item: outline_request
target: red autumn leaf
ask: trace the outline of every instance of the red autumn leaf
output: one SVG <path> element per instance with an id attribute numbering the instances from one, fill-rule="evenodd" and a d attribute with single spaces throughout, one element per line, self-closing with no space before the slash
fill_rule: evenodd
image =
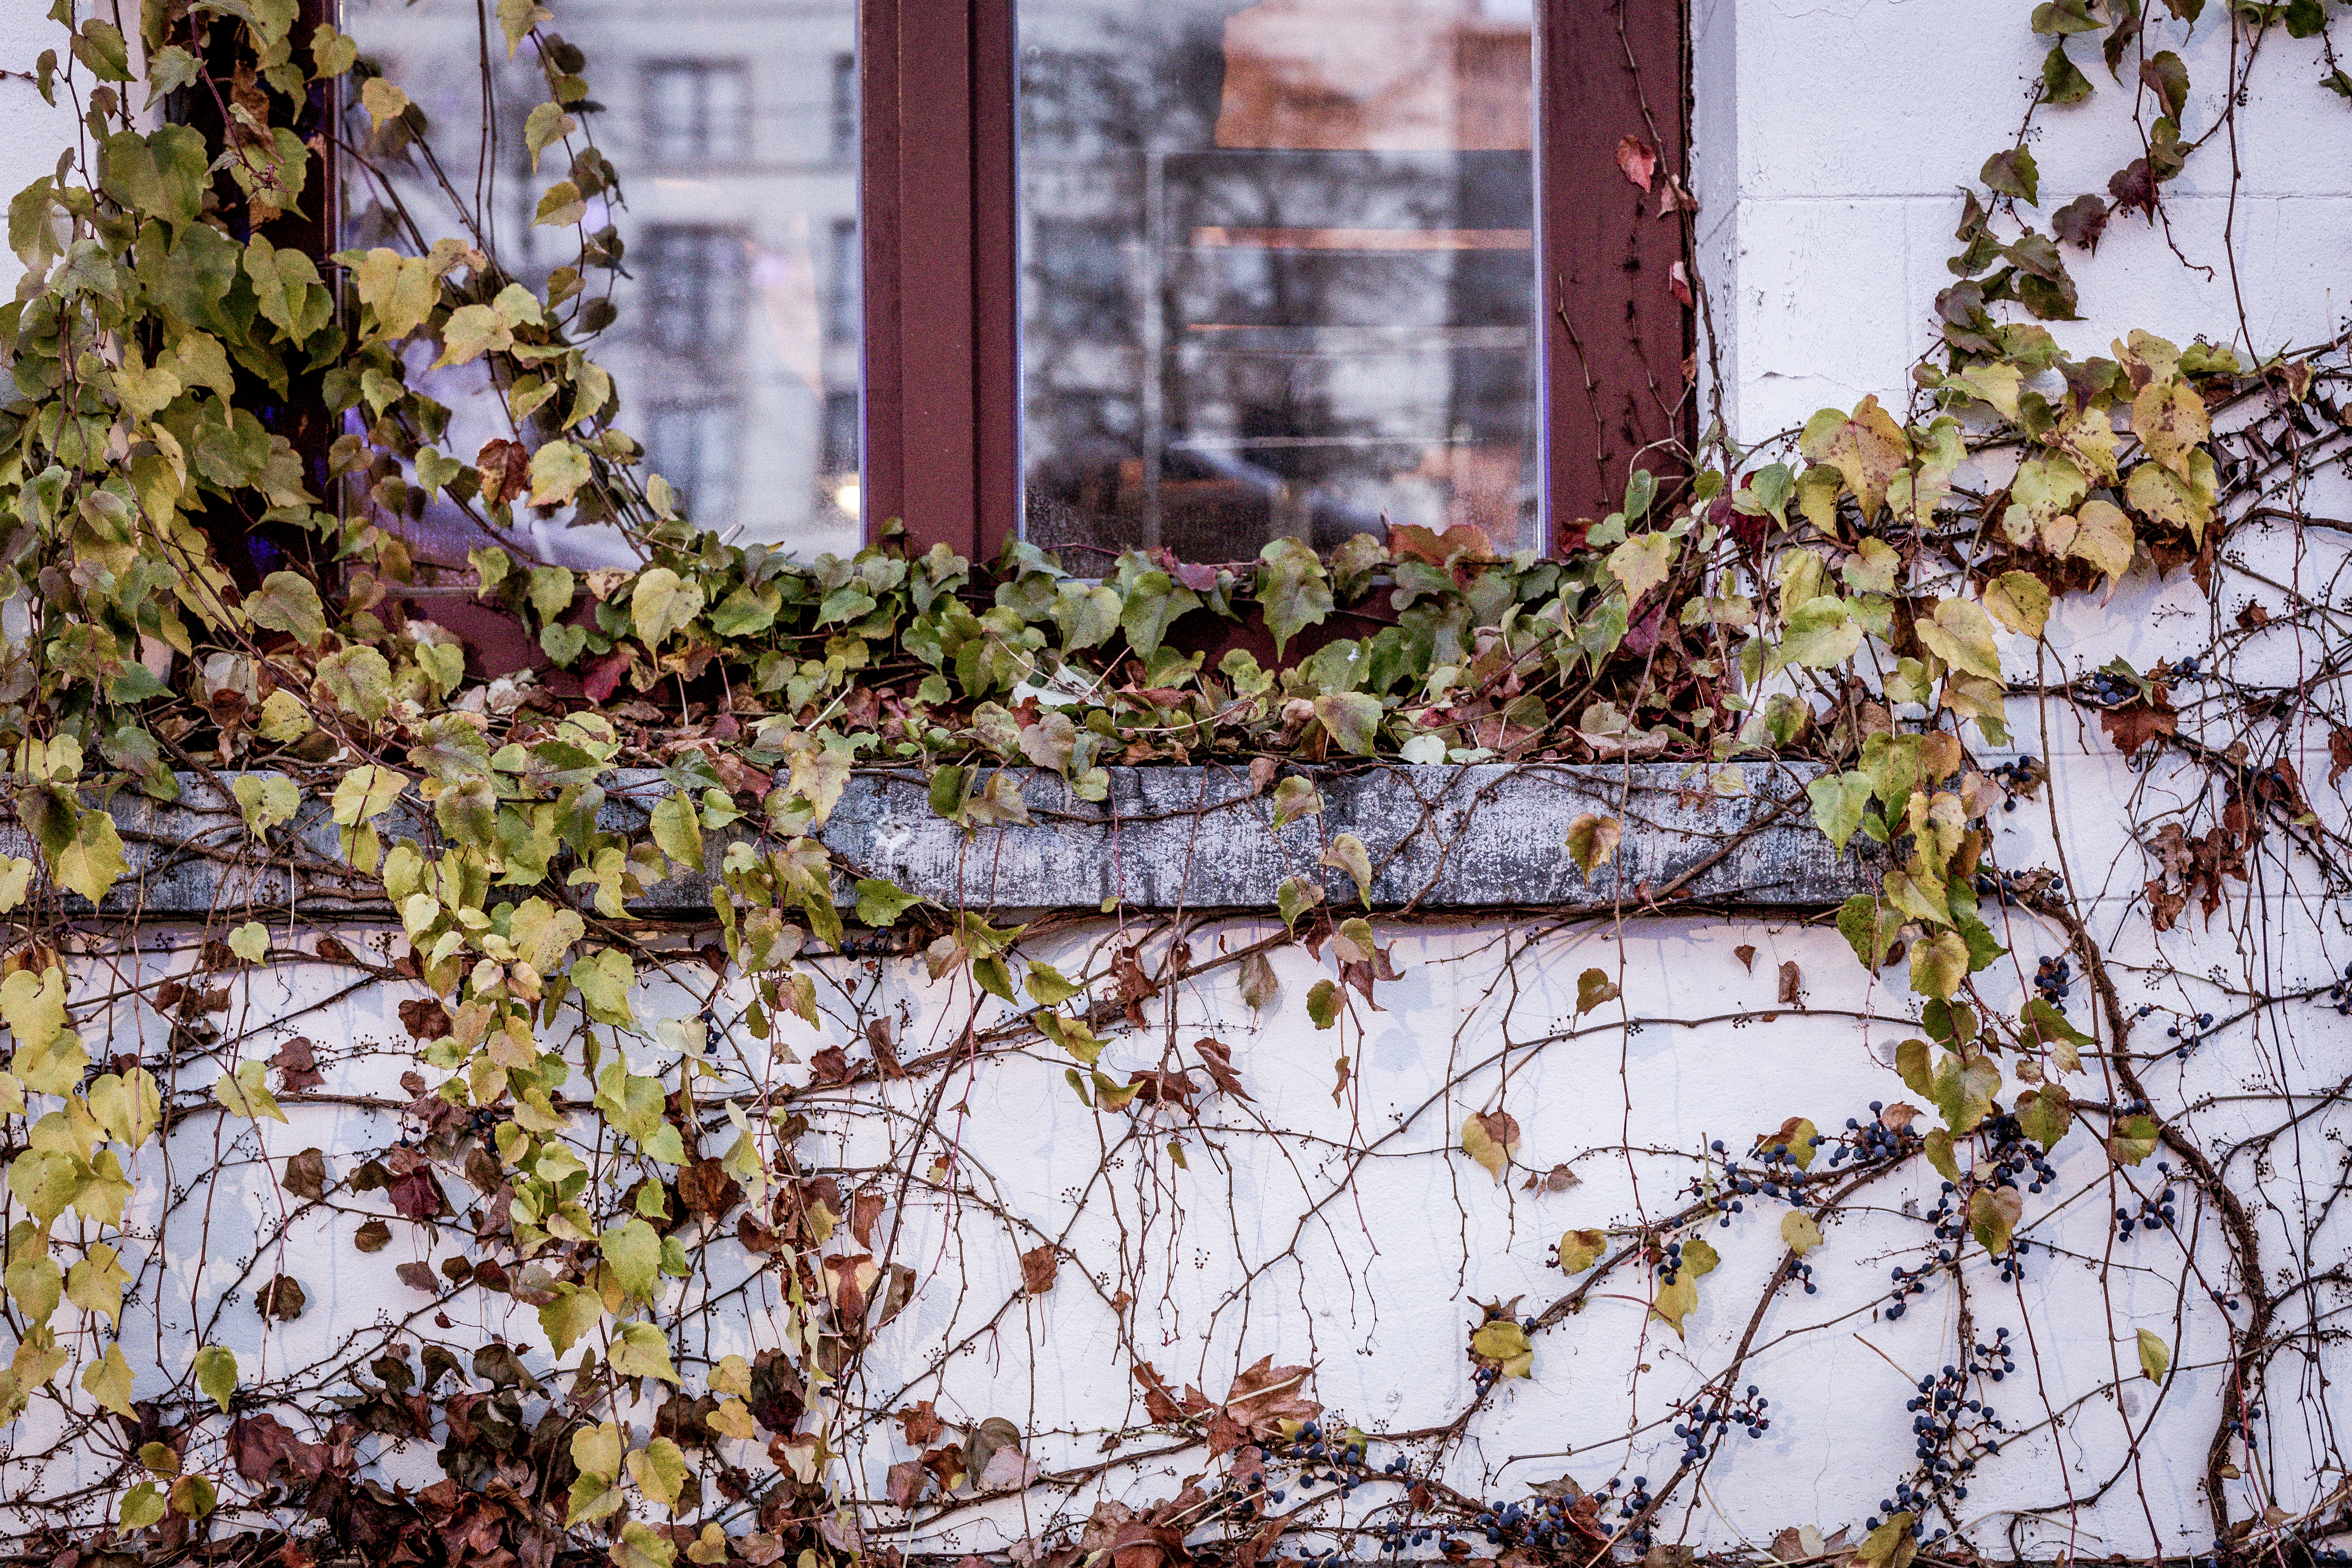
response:
<path id="1" fill-rule="evenodd" d="M 2113 743 L 2126 755 L 2131 755 L 2157 736 L 2177 734 L 2178 720 L 2175 712 L 2141 701 L 2100 710 L 2100 723 Z"/>
<path id="2" fill-rule="evenodd" d="M 399 1003 L 397 1012 L 404 1026 L 415 1038 L 428 1040 L 443 1038 L 452 1033 L 452 1022 L 445 1007 L 436 998 L 415 998 Z"/>
<path id="3" fill-rule="evenodd" d="M 857 1193 L 850 1199 L 850 1225 L 852 1232 L 860 1246 L 870 1249 L 875 1227 L 886 1205 L 886 1200 L 880 1193 Z"/>
<path id="4" fill-rule="evenodd" d="M 279 1069 L 281 1076 L 280 1092 L 289 1094 L 304 1092 L 323 1083 L 323 1076 L 318 1068 L 312 1042 L 306 1037 L 298 1037 L 285 1043 L 269 1059 L 270 1064 Z"/>
<path id="5" fill-rule="evenodd" d="M 1311 1368 L 1304 1366 L 1275 1367 L 1270 1354 L 1238 1374 L 1225 1399 L 1224 1408 L 1257 1436 L 1278 1436 L 1278 1423 L 1284 1420 L 1309 1420 L 1321 1412 L 1322 1405 L 1304 1396 L 1303 1388 Z"/>
<path id="6" fill-rule="evenodd" d="M 478 453 L 477 465 L 482 502 L 491 509 L 504 504 L 524 492 L 529 487 L 530 452 L 521 443 L 507 438 L 495 438 L 484 444 Z"/>
<path id="7" fill-rule="evenodd" d="M 399 1264 L 394 1271 L 403 1282 L 411 1288 L 433 1295 L 438 1295 L 438 1282 L 430 1266 L 423 1261 L 411 1261 Z"/>
<path id="8" fill-rule="evenodd" d="M 422 1221 L 431 1219 L 448 1211 L 447 1201 L 430 1169 L 420 1166 L 407 1173 L 394 1176 L 385 1188 L 387 1197 L 398 1212 L 411 1220 Z"/>
<path id="9" fill-rule="evenodd" d="M 1220 1092 L 1245 1100 L 1252 1099 L 1241 1084 L 1232 1064 L 1231 1048 L 1214 1038 L 1202 1038 L 1194 1042 L 1194 1049 Z M 2347 737 L 2352 737 L 2352 731 L 2347 731 Z"/>
<path id="10" fill-rule="evenodd" d="M 629 659 L 625 650 L 617 649 L 593 661 L 582 675 L 583 691 L 591 702 L 602 704 L 610 700 L 628 668 Z"/>
<path id="11" fill-rule="evenodd" d="M 1629 182 L 1646 194 L 1653 185 L 1658 159 L 1656 150 L 1635 135 L 1629 133 L 1622 137 L 1615 150 L 1617 165 Z"/>
<path id="12" fill-rule="evenodd" d="M 2352 769 L 2352 728 L 2339 726 L 2332 729 L 2329 741 L 2329 753 L 2331 764 L 2328 774 L 2328 783 L 2333 787 L 2344 773 Z"/>

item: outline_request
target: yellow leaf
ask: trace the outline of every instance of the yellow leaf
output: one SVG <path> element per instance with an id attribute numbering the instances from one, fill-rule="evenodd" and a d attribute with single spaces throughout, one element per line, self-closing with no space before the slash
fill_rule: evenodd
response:
<path id="1" fill-rule="evenodd" d="M 1594 1266 L 1606 1249 L 1606 1233 L 1599 1229 L 1572 1229 L 1563 1233 L 1558 1247 L 1559 1263 L 1563 1272 L 1573 1276 Z"/>
<path id="2" fill-rule="evenodd" d="M 135 1421 L 137 1417 L 131 1403 L 134 1377 L 118 1342 L 109 1345 L 102 1359 L 90 1363 L 80 1381 L 81 1386 L 107 1408 L 127 1419 Z"/>
<path id="3" fill-rule="evenodd" d="M 1519 1130 L 1515 1119 L 1506 1112 L 1472 1113 L 1464 1121 L 1461 1136 L 1463 1151 L 1483 1168 L 1488 1170 L 1498 1185 L 1519 1142 Z"/>

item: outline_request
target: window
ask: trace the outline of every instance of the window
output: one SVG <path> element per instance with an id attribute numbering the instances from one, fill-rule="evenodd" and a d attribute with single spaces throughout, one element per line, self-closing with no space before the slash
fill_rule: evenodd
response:
<path id="1" fill-rule="evenodd" d="M 644 67 L 645 150 L 649 165 L 660 169 L 740 163 L 749 156 L 748 69 L 744 62 L 661 61 Z"/>
<path id="2" fill-rule="evenodd" d="M 1191 560 L 1245 557 L 1282 532 L 1324 547 L 1395 523 L 1476 526 L 1504 549 L 1538 542 L 1533 19 L 1441 4 L 1366 6 L 1354 0 L 1020 0 L 1019 192 L 1024 239 L 1020 336 L 1024 524 L 1044 543 L 1169 546 Z M 1124 435 L 1108 434 L 1087 393 L 1131 406 Z"/>
<path id="3" fill-rule="evenodd" d="M 592 276 L 566 326 L 614 375 L 616 418 L 645 437 L 702 523 L 805 553 L 853 546 L 861 529 L 900 517 L 915 540 L 985 556 L 1014 532 L 1070 548 L 1160 544 L 1193 558 L 1238 559 L 1284 533 L 1325 545 L 1388 524 L 1478 525 L 1500 546 L 1571 542 L 1576 520 L 1609 510 L 1633 456 L 1687 431 L 1689 322 L 1674 276 L 1691 220 L 1619 173 L 1621 138 L 1656 143 L 1664 171 L 1683 163 L 1680 0 L 710 0 L 692 7 L 611 0 L 507 57 L 491 47 L 486 91 L 481 12 L 465 0 L 344 0 L 346 29 L 413 97 L 445 164 L 372 139 L 354 110 L 339 244 L 401 244 L 474 222 L 516 275 L 541 281 L 577 241 L 531 223 L 537 198 L 580 148 L 553 145 L 530 173 L 522 120 L 546 94 L 536 48 L 614 101 L 579 106 L 622 182 L 591 198 L 582 225 L 618 267 Z M 454 383 L 449 449 L 496 434 Z M 479 142 L 497 151 L 479 176 L 462 159 Z"/>
<path id="4" fill-rule="evenodd" d="M 1013 531 L 1066 547 L 1160 544 L 1199 560 L 1244 557 L 1277 533 L 1328 544 L 1386 523 L 1477 524 L 1501 546 L 1573 544 L 1580 521 L 1612 510 L 1634 456 L 1689 432 L 1689 313 L 1675 296 L 1690 220 L 1621 174 L 1615 150 L 1628 134 L 1657 148 L 1663 171 L 1679 170 L 1685 143 L 1682 5 L 1662 0 L 978 0 L 918 12 L 904 0 L 867 0 L 864 14 L 867 517 L 904 516 L 912 535 L 985 555 Z"/>
<path id="5" fill-rule="evenodd" d="M 567 335 L 614 376 L 616 423 L 647 447 L 647 468 L 672 482 L 695 522 L 807 555 L 855 547 L 857 468 L 859 198 L 855 88 L 858 15 L 856 0 L 719 0 L 687 7 L 626 0 L 564 13 L 509 58 L 495 22 L 468 0 L 342 0 L 343 23 L 369 61 L 403 84 L 426 121 L 439 167 L 375 135 L 362 106 L 351 105 L 343 133 L 361 155 L 344 161 L 336 245 L 410 247 L 435 235 L 476 229 L 504 268 L 535 286 L 576 259 L 582 237 L 618 265 L 588 269 L 580 293 L 561 308 Z M 421 374 L 453 412 L 443 450 L 470 457 L 487 440 L 508 433 L 478 364 Z M 523 135 L 527 114 L 548 96 L 545 64 L 584 77 L 593 93 L 572 142 L 544 148 L 534 174 Z M 593 140 L 618 174 L 618 189 L 593 189 L 578 231 L 533 225 L 537 200 Z M 478 521 L 440 495 L 419 526 L 425 559 L 459 560 L 480 538 Z M 578 564 L 604 564 L 625 552 L 610 533 L 589 528 L 542 536 L 541 549 Z M 853 416 L 845 447 L 835 405 L 845 396 Z M 845 58 L 851 96 L 845 122 L 838 111 Z M 482 144 L 492 152 L 478 170 L 469 159 Z"/>

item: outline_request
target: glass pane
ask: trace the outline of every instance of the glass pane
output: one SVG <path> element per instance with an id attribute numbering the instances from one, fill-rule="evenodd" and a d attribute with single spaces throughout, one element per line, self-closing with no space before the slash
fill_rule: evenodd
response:
<path id="1" fill-rule="evenodd" d="M 618 264 L 587 268 L 583 291 L 565 307 L 567 336 L 614 377 L 617 426 L 646 447 L 646 469 L 668 479 L 695 522 L 807 556 L 857 547 L 859 342 L 855 0 L 580 0 L 561 9 L 550 56 L 585 80 L 591 105 L 571 143 L 548 146 L 534 174 L 524 139 L 525 118 L 549 97 L 548 72 L 529 39 L 510 61 L 496 13 L 469 0 L 344 0 L 344 25 L 360 43 L 362 61 L 404 90 L 425 121 L 421 141 L 401 123 L 379 130 L 359 108 L 346 126 L 344 246 L 409 251 L 440 236 L 476 233 L 499 266 L 536 288 L 588 247 Z M 483 441 L 510 434 L 482 363 L 432 372 L 420 354 L 408 374 L 455 411 L 442 450 L 470 460 Z M 578 229 L 531 225 L 539 198 L 592 142 L 618 175 L 618 189 L 595 194 Z M 548 558 L 588 565 L 625 558 L 614 531 L 531 521 L 534 549 Z M 457 561 L 481 533 L 480 521 L 437 497 L 418 534 L 430 559 Z"/>
<path id="2" fill-rule="evenodd" d="M 1239 559 L 1286 534 L 1325 547 L 1389 524 L 1476 525 L 1505 548 L 1538 542 L 1532 0 L 1017 0 L 1025 532 L 1048 546 L 1166 546 L 1190 560 Z"/>

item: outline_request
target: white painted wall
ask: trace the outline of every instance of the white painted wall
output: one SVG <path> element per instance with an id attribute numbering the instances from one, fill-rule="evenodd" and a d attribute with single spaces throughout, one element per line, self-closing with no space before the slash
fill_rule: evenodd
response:
<path id="1" fill-rule="evenodd" d="M 856 1402 L 935 1397 L 943 1415 L 1013 1419 L 1049 1467 L 1099 1458 L 1104 1429 L 1142 1421 L 1127 1357 L 1221 1394 L 1238 1364 L 1312 1360 L 1316 1398 L 1369 1428 L 1395 1432 L 1444 1422 L 1465 1400 L 1474 1298 L 1547 1303 L 1566 1287 L 1545 1250 L 1570 1226 L 1624 1225 L 1670 1207 L 1706 1139 L 1744 1140 L 1801 1114 L 1831 1130 L 1903 1092 L 1889 1065 L 1913 999 L 1871 984 L 1835 933 L 1788 924 L 1648 920 L 1548 932 L 1485 921 L 1399 934 L 1400 981 L 1337 1035 L 1311 1030 L 1299 1001 L 1318 967 L 1300 951 L 1282 958 L 1283 1000 L 1262 1026 L 1220 984 L 1189 994 L 1174 1037 L 1230 1040 L 1251 1102 L 1213 1101 L 1205 1131 L 1168 1127 L 1103 1157 L 1125 1126 L 1087 1112 L 1044 1056 L 991 1062 L 942 1100 L 953 1110 L 922 1139 L 915 1089 L 838 1109 L 800 1154 L 885 1176 L 927 1166 L 948 1137 L 973 1200 L 910 1202 L 898 1253 L 923 1280 L 906 1315 L 882 1332 Z M 1955 188 L 2009 132 L 2040 60 L 2021 5 L 1977 0 L 1698 0 L 1696 178 L 1732 426 L 1749 441 L 1869 393 L 1903 400 L 1958 206 Z M 2065 1209 L 2027 1202 L 2037 1261 L 2012 1297 L 1970 1279 L 1978 1331 L 2031 1335 L 2039 1374 L 2002 1384 L 2002 1415 L 2044 1424 L 1990 1468 L 1961 1512 L 1988 1554 L 2197 1550 L 2210 1536 L 2199 1480 L 2218 1405 L 2222 1314 L 2179 1285 L 2179 1260 L 2098 1274 L 2117 1190 L 2080 1132 L 2061 1152 Z M 1811 1294 L 1770 1308 L 1745 1373 L 1773 1402 L 1770 1433 L 1737 1443 L 1665 1526 L 1714 1547 L 1764 1543 L 1783 1526 L 1858 1527 L 1908 1468 L 1908 1382 L 1944 1362 L 1958 1299 L 1945 1280 L 1895 1323 L 1879 1317 L 1891 1268 L 1921 1260 L 1906 1205 L 1932 1205 L 1937 1183 L 1924 1172 L 1831 1231 Z M 2316 87 L 2311 50 L 2282 40 L 2257 75 L 2231 191 L 2226 151 L 2206 153 L 2171 192 L 2174 240 L 2217 279 L 2189 274 L 2141 221 L 2118 221 L 2096 258 L 2075 261 L 2090 321 L 2057 329 L 2069 347 L 2091 351 L 2127 328 L 2305 344 L 2342 321 L 2352 220 L 2352 112 Z M 142 1167 L 141 1224 L 159 1225 L 167 1181 L 174 1240 L 125 1323 L 144 1394 L 182 1373 L 196 1331 L 232 1344 L 249 1371 L 323 1365 L 352 1339 L 431 1310 L 390 1268 L 421 1253 L 404 1226 L 386 1253 L 361 1256 L 347 1237 L 371 1196 L 236 1273 L 281 1200 L 258 1156 L 381 1148 L 396 1131 L 390 1115 L 313 1105 L 243 1137 L 198 1118 Z M 2002 818 L 2001 864 L 2063 868 L 2125 968 L 2125 1004 L 2231 1016 L 2233 991 L 2324 985 L 2352 953 L 2340 920 L 2302 870 L 2273 864 L 2221 914 L 2156 939 L 2133 900 L 2148 870 L 2126 816 L 2189 804 L 2182 778 L 2127 769 L 2099 735 L 2018 701 L 2018 749 L 2053 760 L 2049 800 Z M 1538 1343 L 1533 1380 L 1510 1385 L 1475 1423 L 1446 1479 L 1496 1499 L 1566 1472 L 1586 1485 L 1672 1470 L 1674 1405 L 1718 1371 L 1778 1251 L 1779 1205 L 1755 1198 L 1734 1226 L 1706 1232 L 1725 1254 L 1682 1342 L 1615 1292 Z M 2237 1026 L 2149 1078 L 2207 1141 L 2268 1113 L 2231 1097 L 2334 1082 L 2348 1064 L 2342 1020 L 2306 1007 Z M 322 1003 L 323 973 L 294 966 L 235 981 L 242 1055 L 265 1057 L 297 1031 L 320 1043 L 336 1089 L 389 1095 L 406 1050 L 390 990 Z M 2139 575 L 2107 603 L 2069 601 L 2052 622 L 2052 659 L 2075 668 L 2202 647 L 2216 627 L 2201 594 Z M 2282 1375 L 2234 1511 L 2309 1506 L 2327 1394 Z M 2113 88 L 2096 99 L 2044 119 L 2044 210 L 2104 179 L 2126 157 Z M 1497 1187 L 1452 1150 L 1463 1114 L 1498 1101 L 1526 1128 L 1523 1163 L 1569 1163 L 1582 1184 L 1555 1196 Z M 2319 1118 L 2246 1195 L 2280 1207 L 2272 1237 L 2299 1233 L 2324 1194 L 2344 1128 Z M 72 126 L 14 79 L 0 81 L 0 176 L 11 188 L 48 169 Z M 954 1038 L 967 1000 L 897 964 L 849 979 L 903 1016 L 902 1055 Z M 1087 1510 L 1041 1492 L 936 1531 L 924 1544 L 968 1550 L 1019 1540 Z M 1016 1252 L 1062 1236 L 1101 1279 L 1067 1262 L 1051 1296 L 1019 1300 Z M 2327 540 L 2246 534 L 2249 563 L 2315 581 Z M 841 1437 L 858 1491 L 912 1451 L 879 1423 Z M 532 1338 L 530 1314 L 469 1292 L 446 1308 L 464 1332 Z M 0 0 L 5 65 L 25 68 L 49 37 L 38 0 Z M 265 1334 L 249 1292 L 281 1267 L 309 1288 L 310 1312 Z M 1125 1496 L 1164 1497 L 1203 1466 L 1194 1452 L 1114 1476 Z M 2179 1368 L 2162 1394 L 2133 1374 L 2135 1328 L 2162 1331 Z M 1575 1021 L 1575 975 L 1594 965 L 1620 975 L 1625 1002 Z M 774 1340 L 764 1306 L 691 1352 L 710 1357 Z M 2193 46 L 2191 134 L 2210 122 L 2219 44 Z M 2015 924 L 2007 993 L 2018 998 L 2053 935 Z M 2298 762 L 2324 822 L 2345 826 L 2321 748 Z M 750 1053 L 733 1087 L 805 1081 L 806 1069 Z M 1152 1066 L 1169 1029 L 1115 1045 L 1114 1068 Z M 646 1018 L 688 1015 L 698 999 L 656 987 L 640 1004 Z M 0 1488 L 36 1485 L 28 1425 Z M 1076 973 L 1097 926 L 1043 950 Z M 1780 963 L 1801 966 L 1805 1007 L 1775 1003 Z M 2208 1268 L 2219 1258 L 2210 1215 L 2182 1211 Z M 2252 648 L 2281 671 L 2316 664 L 2317 648 Z M 2339 1208 L 2311 1256 L 2340 1257 L 2352 1237 Z M 382 1456 L 390 1475 L 429 1476 L 424 1450 Z M 120 1037 L 156 1038 L 153 1014 L 123 1012 Z M 1346 1152 L 1380 1141 L 1349 1187 L 1339 1182 Z M 201 1257 L 185 1226 L 200 1207 L 215 1226 Z M 1346 1054 L 1356 1088 L 1334 1101 L 1334 1058 Z M 2223 616 L 2263 587 L 2233 575 Z M 1164 1141 L 1181 1131 L 1192 1168 L 1175 1170 Z M 938 1386 L 916 1382 L 946 1346 Z"/>

